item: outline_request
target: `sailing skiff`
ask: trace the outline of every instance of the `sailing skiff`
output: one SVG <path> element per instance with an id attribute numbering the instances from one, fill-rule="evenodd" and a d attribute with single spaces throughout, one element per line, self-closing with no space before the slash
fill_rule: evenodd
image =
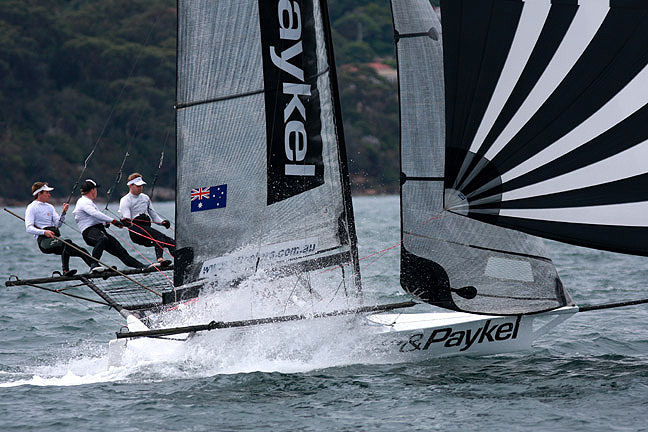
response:
<path id="1" fill-rule="evenodd" d="M 547 0 L 441 0 L 441 18 L 427 0 L 391 0 L 399 78 L 401 179 L 401 287 L 419 302 L 415 313 L 408 310 L 415 302 L 373 306 L 363 305 L 359 258 L 328 13 L 325 0 L 179 0 L 178 5 L 176 257 L 174 268 L 128 273 L 151 290 L 147 291 L 116 274 L 42 280 L 12 280 L 8 286 L 81 281 L 125 317 L 128 329 L 111 342 L 112 359 L 118 361 L 120 351 L 141 343 L 176 344 L 208 330 L 246 331 L 290 321 L 349 320 L 368 328 L 376 343 L 401 361 L 456 354 L 490 354 L 530 348 L 533 341 L 577 312 L 644 303 L 646 299 L 580 308 L 574 304 L 539 237 L 615 252 L 647 256 L 648 150 L 648 57 L 647 44 L 648 4 L 632 0 L 551 1 Z M 191 311 L 191 298 L 243 289 L 252 296 L 235 297 L 234 317 L 216 314 L 214 318 L 179 326 L 166 319 L 182 309 Z"/>

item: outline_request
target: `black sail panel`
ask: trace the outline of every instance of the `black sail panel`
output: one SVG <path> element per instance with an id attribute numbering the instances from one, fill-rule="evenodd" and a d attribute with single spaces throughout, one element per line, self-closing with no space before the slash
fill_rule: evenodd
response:
<path id="1" fill-rule="evenodd" d="M 648 226 L 639 215 L 648 207 L 648 190 L 644 186 L 648 167 L 644 162 L 648 157 L 648 90 L 648 55 L 645 47 L 648 42 L 645 29 L 648 24 L 648 3 L 627 1 L 581 3 L 553 55 L 527 97 L 514 114 L 505 116 L 500 112 L 498 120 L 509 119 L 504 127 L 492 126 L 485 140 L 473 143 L 471 149 L 481 156 L 481 166 L 472 165 L 472 170 L 461 183 L 460 191 L 466 198 L 463 209 L 468 217 L 576 245 L 640 255 L 648 254 L 648 245 L 641 241 L 628 241 Z M 475 156 L 469 153 L 464 160 L 474 160 Z"/>
<path id="2" fill-rule="evenodd" d="M 266 273 L 271 280 L 281 281 L 285 276 L 292 279 L 283 286 L 323 281 L 338 289 L 343 282 L 350 293 L 360 289 L 357 247 L 338 97 L 326 2 L 321 0 L 270 1 L 266 0 L 180 0 L 178 6 L 177 150 L 176 240 L 178 247 L 175 282 L 180 285 L 204 279 L 226 284 Z M 325 272 L 320 269 L 337 265 L 337 271 Z"/>
<path id="3" fill-rule="evenodd" d="M 487 134 L 477 151 L 479 155 L 483 156 L 517 111 L 532 90 L 556 52 L 572 22 L 578 9 L 578 5 L 554 2 L 549 8 L 546 19 L 542 24 L 541 32 L 538 34 L 536 43 L 531 42 L 533 49 L 529 52 L 529 56 L 505 103 L 497 114 L 497 118 L 486 132 Z"/>
<path id="4" fill-rule="evenodd" d="M 644 31 L 648 24 L 648 11 L 639 11 L 628 9 L 611 9 L 593 39 L 562 82 L 522 129 L 493 157 L 492 162 L 500 172 L 506 172 L 558 140 L 598 111 L 625 87 L 645 66 L 648 61 L 648 52 L 644 49 L 648 43 L 648 34 Z M 476 179 L 475 184 L 483 183 L 480 179 Z"/>
<path id="5" fill-rule="evenodd" d="M 446 179 L 455 178 L 463 160 L 457 156 L 464 155 L 469 147 L 493 92 L 511 45 L 518 24 L 523 3 L 519 1 L 487 1 L 476 3 L 468 1 L 442 1 L 443 10 L 453 9 L 452 15 L 457 15 L 454 9 L 470 8 L 470 14 L 461 14 L 458 40 L 462 41 L 457 62 L 450 67 L 446 67 L 446 77 L 457 77 L 452 80 L 454 99 L 446 98 L 446 122 L 448 133 L 447 143 L 449 147 L 460 150 L 446 156 Z"/>

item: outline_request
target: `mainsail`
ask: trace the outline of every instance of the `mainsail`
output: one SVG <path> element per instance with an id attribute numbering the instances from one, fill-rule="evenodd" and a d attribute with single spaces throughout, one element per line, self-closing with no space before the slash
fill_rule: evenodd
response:
<path id="1" fill-rule="evenodd" d="M 317 0 L 179 0 L 178 5 L 177 159 L 176 234 L 177 248 L 175 282 L 177 286 L 203 279 L 228 282 L 247 278 L 262 270 L 278 277 L 300 274 L 329 266 L 339 266 L 341 270 L 327 274 L 348 279 L 354 292 L 360 289 L 358 258 L 332 49 L 326 4 Z"/>
<path id="2" fill-rule="evenodd" d="M 399 69 L 401 115 L 402 197 L 402 286 L 430 303 L 463 311 L 508 314 L 539 312 L 572 303 L 540 241 L 527 233 L 568 243 L 610 251 L 648 255 L 648 180 L 648 50 L 648 3 L 631 0 L 550 1 L 546 0 L 442 0 L 440 20 L 427 0 L 392 0 Z"/>

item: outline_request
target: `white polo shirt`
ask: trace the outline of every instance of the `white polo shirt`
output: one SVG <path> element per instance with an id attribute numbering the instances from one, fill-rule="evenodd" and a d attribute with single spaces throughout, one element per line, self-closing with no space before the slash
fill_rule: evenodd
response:
<path id="1" fill-rule="evenodd" d="M 88 228 L 95 225 L 107 222 L 111 222 L 114 218 L 108 216 L 101 212 L 90 198 L 83 196 L 77 200 L 73 213 L 77 224 L 82 233 Z"/>
<path id="2" fill-rule="evenodd" d="M 149 216 L 153 222 L 158 223 L 164 221 L 154 209 L 149 196 L 143 193 L 136 195 L 129 193 L 120 199 L 119 213 L 125 218 L 132 219 L 142 214 L 145 214 Z"/>
<path id="3" fill-rule="evenodd" d="M 26 231 L 36 237 L 43 235 L 45 231 L 42 228 L 51 226 L 60 227 L 65 219 L 65 215 L 59 216 L 53 205 L 36 200 L 35 200 L 27 206 L 25 213 L 25 221 Z"/>

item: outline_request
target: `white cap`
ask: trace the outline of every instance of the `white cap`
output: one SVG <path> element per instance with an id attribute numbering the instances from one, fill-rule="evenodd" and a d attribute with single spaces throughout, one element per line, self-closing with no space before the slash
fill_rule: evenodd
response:
<path id="1" fill-rule="evenodd" d="M 32 193 L 33 196 L 37 196 L 41 191 L 51 191 L 55 189 L 52 187 L 50 187 L 46 184 Z"/>
<path id="2" fill-rule="evenodd" d="M 143 181 L 142 177 L 137 177 L 127 182 L 127 185 L 132 185 L 141 186 L 146 184 L 147 183 Z"/>

